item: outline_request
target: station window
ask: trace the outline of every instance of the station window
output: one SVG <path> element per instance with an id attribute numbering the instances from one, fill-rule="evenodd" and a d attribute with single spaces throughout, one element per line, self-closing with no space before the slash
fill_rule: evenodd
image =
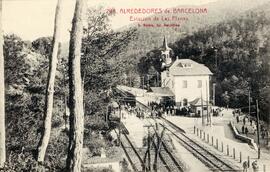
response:
<path id="1" fill-rule="evenodd" d="M 198 80 L 197 84 L 197 88 L 202 88 L 202 80 Z"/>
<path id="2" fill-rule="evenodd" d="M 183 106 L 187 106 L 188 105 L 188 101 L 185 97 L 185 99 L 183 99 Z"/>
<path id="3" fill-rule="evenodd" d="M 183 80 L 183 88 L 187 88 L 187 80 Z"/>

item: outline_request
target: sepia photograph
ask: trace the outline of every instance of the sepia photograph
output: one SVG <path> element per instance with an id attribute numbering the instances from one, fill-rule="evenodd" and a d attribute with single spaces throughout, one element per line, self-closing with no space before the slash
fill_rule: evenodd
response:
<path id="1" fill-rule="evenodd" d="M 0 172 L 270 172 L 270 0 L 45 0 L 0 0 Z"/>

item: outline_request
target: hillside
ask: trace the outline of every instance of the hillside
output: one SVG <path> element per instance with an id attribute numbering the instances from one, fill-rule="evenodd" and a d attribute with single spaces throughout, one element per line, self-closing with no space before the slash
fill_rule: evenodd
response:
<path id="1" fill-rule="evenodd" d="M 136 27 L 137 29 L 137 39 L 131 42 L 128 46 L 127 50 L 119 55 L 121 58 L 132 59 L 134 61 L 133 65 L 136 65 L 139 61 L 140 58 L 153 49 L 162 46 L 163 36 L 166 35 L 168 42 L 172 43 L 197 31 L 201 28 L 205 28 L 223 21 L 230 20 L 245 13 L 247 11 L 253 11 L 259 9 L 268 9 L 269 4 L 265 5 L 266 2 L 270 2 L 269 0 L 262 0 L 258 1 L 250 0 L 218 0 L 220 1 L 209 3 L 204 5 L 198 6 L 178 6 L 172 8 L 191 7 L 200 7 L 208 9 L 208 14 L 198 15 L 194 14 L 182 15 L 178 14 L 177 16 L 182 17 L 188 17 L 188 21 L 182 22 L 181 26 L 172 28 L 168 27 L 153 27 L 155 28 L 147 27 L 137 27 L 138 23 L 127 25 L 117 30 L 117 31 L 121 31 L 126 30 L 132 27 Z M 64 56 L 68 56 L 68 43 L 62 43 L 62 52 Z M 159 17 L 162 15 L 158 14 L 157 17 Z M 162 14 L 166 17 L 169 15 Z M 162 23 L 160 22 L 154 22 L 157 23 Z M 134 68 L 130 70 L 135 70 Z M 150 17 L 154 17 L 154 15 Z"/>
<path id="2" fill-rule="evenodd" d="M 214 74 L 213 82 L 216 82 L 216 103 L 223 106 L 228 105 L 232 107 L 243 107 L 248 105 L 248 92 L 251 91 L 251 97 L 253 97 L 253 104 L 255 99 L 259 100 L 261 110 L 262 110 L 262 118 L 266 120 L 267 116 L 263 114 L 267 114 L 269 101 L 266 93 L 269 88 L 270 80 L 269 76 L 270 62 L 270 36 L 269 32 L 270 28 L 270 18 L 267 12 L 270 8 L 270 2 L 262 6 L 247 11 L 240 16 L 227 20 L 208 27 L 200 29 L 192 34 L 186 36 L 171 44 L 170 45 L 173 51 L 173 57 L 186 58 L 192 59 L 209 67 Z M 139 69 L 142 74 L 150 73 L 153 65 L 158 72 L 160 69 L 160 61 L 158 60 L 160 56 L 160 51 L 157 49 L 153 49 L 145 55 L 140 58 Z"/>
<path id="3" fill-rule="evenodd" d="M 138 39 L 131 43 L 129 50 L 125 52 L 125 56 L 137 57 L 143 54 L 156 47 L 161 47 L 163 37 L 165 34 L 169 42 L 174 42 L 187 35 L 189 35 L 201 28 L 210 26 L 219 22 L 220 22 L 232 19 L 242 14 L 246 11 L 256 8 L 269 1 L 270 0 L 253 1 L 255 0 L 219 0 L 219 1 L 199 6 L 179 6 L 173 8 L 190 7 L 199 7 L 208 9 L 208 14 L 204 14 L 200 15 L 196 14 L 177 14 L 177 16 L 182 17 L 187 17 L 188 21 L 182 22 L 180 27 L 170 27 L 172 28 L 164 27 L 159 28 L 155 27 L 138 27 Z M 137 23 L 126 26 L 126 27 L 120 29 L 123 29 L 138 25 Z M 165 17 L 169 17 L 169 15 L 161 14 Z M 157 17 L 162 16 L 159 14 Z M 144 23 L 143 21 L 139 23 Z M 159 21 L 155 23 L 160 23 Z"/>

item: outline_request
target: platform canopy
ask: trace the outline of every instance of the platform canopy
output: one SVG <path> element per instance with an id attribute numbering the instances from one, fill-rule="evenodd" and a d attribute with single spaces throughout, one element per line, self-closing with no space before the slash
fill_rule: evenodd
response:
<path id="1" fill-rule="evenodd" d="M 148 92 L 151 92 L 159 96 L 164 97 L 174 97 L 174 93 L 169 89 L 171 88 L 165 87 L 150 87 L 150 91 Z"/>

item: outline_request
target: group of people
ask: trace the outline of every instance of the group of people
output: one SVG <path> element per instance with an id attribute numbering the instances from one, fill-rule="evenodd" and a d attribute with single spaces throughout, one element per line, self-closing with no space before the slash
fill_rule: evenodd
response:
<path id="1" fill-rule="evenodd" d="M 256 160 L 254 161 L 253 161 L 251 165 L 252 165 L 253 172 L 258 172 L 259 170 L 259 168 L 257 160 Z M 243 164 L 243 171 L 246 172 L 248 171 L 249 166 L 250 166 L 248 161 L 244 161 Z"/>
<path id="2" fill-rule="evenodd" d="M 159 112 L 154 109 L 150 110 L 150 108 L 145 108 L 137 106 L 132 106 L 128 103 L 126 104 L 121 105 L 121 109 L 126 111 L 129 115 L 134 115 L 140 119 L 145 119 L 143 118 L 150 117 L 161 116 L 161 112 Z M 126 118 L 124 116 L 124 113 L 122 113 L 122 118 Z"/>
<path id="3" fill-rule="evenodd" d="M 244 134 L 248 136 L 249 133 L 254 135 L 257 134 L 257 125 L 256 121 L 251 118 L 252 117 L 244 116 L 241 121 L 241 119 L 240 115 L 237 115 L 236 118 L 236 122 L 239 123 L 242 121 L 243 124 L 241 130 L 242 128 L 242 134 Z M 260 136 L 262 139 L 266 139 L 266 144 L 267 142 L 267 138 L 268 140 L 269 133 L 265 126 L 260 122 L 260 129 L 259 127 L 260 131 Z M 249 125 L 247 124 L 249 121 Z"/>
<path id="4" fill-rule="evenodd" d="M 148 102 L 148 107 L 150 107 L 152 111 L 155 111 L 160 114 L 164 113 L 167 114 L 175 115 L 176 113 L 176 111 L 177 107 L 171 104 L 169 105 L 167 105 L 155 102 Z"/>
<path id="5" fill-rule="evenodd" d="M 246 116 L 244 116 L 242 120 L 243 123 L 242 128 L 242 134 L 244 134 L 249 135 L 247 134 L 251 132 L 250 130 L 249 132 L 248 125 L 246 125 L 247 121 L 251 122 L 250 123 L 250 125 L 253 129 L 253 134 L 256 134 L 257 129 L 256 126 L 251 118 L 249 118 Z M 240 117 L 238 114 L 236 117 L 236 122 L 239 123 L 240 123 L 241 119 L 240 121 Z"/>
<path id="6" fill-rule="evenodd" d="M 249 131 L 247 126 L 243 125 L 242 128 L 242 134 L 244 134 L 248 135 L 248 133 Z"/>
<path id="7" fill-rule="evenodd" d="M 160 117 L 163 115 L 161 114 L 171 115 L 175 115 L 175 112 L 176 110 L 174 106 L 167 106 L 154 102 L 148 102 L 148 106 L 142 105 L 143 106 L 137 105 L 138 106 L 133 106 L 128 103 L 123 103 L 120 108 L 123 110 L 125 110 L 128 114 L 133 115 L 141 119 L 143 119 L 147 117 Z M 122 114 L 122 118 L 124 118 L 123 113 Z"/>
<path id="8" fill-rule="evenodd" d="M 178 107 L 175 104 L 171 103 L 158 103 L 153 101 L 149 101 L 148 103 L 147 101 L 147 108 L 141 107 L 140 105 L 136 106 L 133 106 L 128 103 L 124 103 L 122 106 L 129 112 L 135 113 L 137 117 L 142 118 L 143 118 L 146 116 L 150 116 L 152 117 L 157 116 L 161 116 L 162 114 L 167 115 L 174 115 L 189 116 L 193 112 L 190 106 Z M 221 108 L 214 108 L 209 112 L 212 113 L 214 117 L 215 116 L 223 115 L 221 112 L 225 109 Z"/>

